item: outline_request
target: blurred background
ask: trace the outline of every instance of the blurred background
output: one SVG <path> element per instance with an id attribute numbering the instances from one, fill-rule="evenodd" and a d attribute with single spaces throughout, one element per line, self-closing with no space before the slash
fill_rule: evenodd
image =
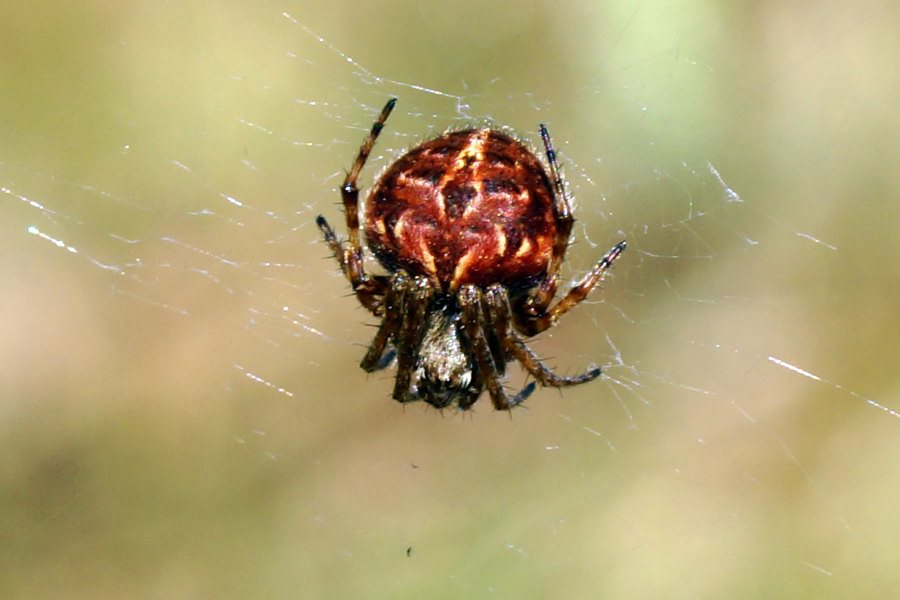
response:
<path id="1" fill-rule="evenodd" d="M 898 317 L 900 226 L 900 10 L 891 3 L 510 2 L 273 2 L 44 3 L 4 6 L 0 29 L 0 594 L 5 598 L 205 597 L 420 598 L 887 597 L 899 584 L 900 400 Z M 563 374 L 601 364 L 605 378 L 564 392 L 540 390 L 512 414 L 494 412 L 485 398 L 466 415 L 391 401 L 392 370 L 368 376 L 357 367 L 376 324 L 351 295 L 312 222 L 318 212 L 341 224 L 337 187 L 380 107 L 393 95 L 400 100 L 361 179 L 365 187 L 398 153 L 447 129 L 491 122 L 538 146 L 537 124 L 546 121 L 557 146 L 579 221 L 564 277 L 577 278 L 617 240 L 630 243 L 605 285 L 532 346 Z M 525 381 L 514 367 L 510 387 Z"/>

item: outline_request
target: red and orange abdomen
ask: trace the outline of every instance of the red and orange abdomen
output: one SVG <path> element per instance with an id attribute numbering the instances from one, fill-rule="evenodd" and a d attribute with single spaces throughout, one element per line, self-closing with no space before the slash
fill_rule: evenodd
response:
<path id="1" fill-rule="evenodd" d="M 381 263 L 389 270 L 402 269 L 413 275 L 426 275 L 444 292 L 454 291 L 466 283 L 482 287 L 497 283 L 513 288 L 531 286 L 546 273 L 552 253 L 556 229 L 552 186 L 542 165 L 528 148 L 508 135 L 492 129 L 476 129 L 449 133 L 414 148 L 391 165 L 372 189 L 365 204 L 365 232 L 367 243 Z"/>

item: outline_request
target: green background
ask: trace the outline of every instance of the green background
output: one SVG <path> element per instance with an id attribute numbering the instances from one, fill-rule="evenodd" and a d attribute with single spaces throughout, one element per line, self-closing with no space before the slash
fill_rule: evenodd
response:
<path id="1" fill-rule="evenodd" d="M 900 582 L 898 331 L 900 188 L 900 11 L 888 2 L 652 2 L 432 3 L 6 3 L 0 21 L 0 592 L 4 598 L 238 597 L 371 598 L 655 598 L 888 597 Z M 564 374 L 600 363 L 608 377 L 564 392 L 541 390 L 513 414 L 495 413 L 484 399 L 468 415 L 391 402 L 391 372 L 367 376 L 356 366 L 374 331 L 324 247 L 312 220 L 320 212 L 340 224 L 337 188 L 378 108 L 392 95 L 400 101 L 362 179 L 366 186 L 396 153 L 445 129 L 491 121 L 536 144 L 537 123 L 546 121 L 558 147 L 579 221 L 565 277 L 576 278 L 613 243 L 625 237 L 630 245 L 604 286 L 533 346 Z"/>

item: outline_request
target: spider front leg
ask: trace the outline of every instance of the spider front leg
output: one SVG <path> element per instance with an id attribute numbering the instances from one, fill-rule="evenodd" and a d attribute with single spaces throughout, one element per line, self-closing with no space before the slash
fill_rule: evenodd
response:
<path id="1" fill-rule="evenodd" d="M 434 292 L 427 278 L 419 276 L 403 282 L 398 312 L 398 330 L 394 336 L 394 345 L 397 351 L 397 372 L 392 398 L 401 402 L 407 402 L 419 399 L 416 395 L 410 393 L 410 386 L 418 355 L 426 329 L 428 312 Z"/>
<path id="2" fill-rule="evenodd" d="M 472 285 L 465 285 L 460 290 L 458 295 L 464 332 L 473 349 L 475 362 L 484 383 L 487 388 L 493 404 L 497 410 L 508 410 L 524 401 L 535 389 L 534 381 L 527 385 L 511 399 L 507 394 L 500 379 L 505 363 L 502 369 L 498 369 L 491 351 L 484 328 L 486 323 L 482 306 L 482 293 L 478 288 Z"/>
<path id="3" fill-rule="evenodd" d="M 573 376 L 561 376 L 555 373 L 543 363 L 535 352 L 529 347 L 518 333 L 510 326 L 511 318 L 511 311 L 506 290 L 502 286 L 494 285 L 489 288 L 485 294 L 485 309 L 489 318 L 491 326 L 497 333 L 506 353 L 520 362 L 523 366 L 543 387 L 568 387 L 591 381 L 601 375 L 601 369 L 597 367 L 590 368 L 581 375 Z"/>
<path id="4" fill-rule="evenodd" d="M 392 276 L 384 300 L 384 314 L 382 322 L 370 347 L 360 364 L 361 368 L 370 373 L 388 367 L 394 355 L 394 351 L 386 352 L 389 344 L 397 336 L 403 304 L 404 297 L 409 285 L 409 278 L 407 274 L 401 271 Z"/>
<path id="5" fill-rule="evenodd" d="M 565 256 L 574 222 L 555 152 L 546 125 L 540 124 L 540 132 L 544 144 L 554 191 L 554 210 L 556 218 L 556 236 L 547 272 L 535 293 L 518 306 L 516 324 L 517 328 L 526 335 L 531 336 L 541 332 L 555 324 L 559 317 L 585 298 L 603 278 L 605 273 L 626 247 L 626 242 L 622 241 L 611 249 L 597 264 L 588 275 L 552 308 L 548 308 L 555 297 L 558 285 L 558 274 L 560 266 Z"/>
<path id="6" fill-rule="evenodd" d="M 556 234 L 547 272 L 537 290 L 524 304 L 523 309 L 531 318 L 542 316 L 555 296 L 558 283 L 558 272 L 564 258 L 569 242 L 574 221 L 555 153 L 547 128 L 544 124 L 540 124 L 540 131 L 549 167 L 553 188 Z"/>
<path id="7" fill-rule="evenodd" d="M 584 276 L 582 280 L 551 308 L 545 311 L 534 314 L 529 309 L 535 306 L 526 302 L 524 309 L 524 315 L 517 315 L 516 323 L 517 329 L 527 336 L 532 336 L 544 331 L 555 324 L 559 318 L 587 297 L 591 292 L 604 278 L 606 273 L 615 261 L 627 247 L 627 243 L 623 240 L 617 244 Z"/>
<path id="8" fill-rule="evenodd" d="M 322 232 L 325 240 L 339 264 L 342 271 L 349 280 L 360 303 L 374 314 L 380 316 L 383 312 L 383 297 L 386 292 L 387 280 L 385 276 L 377 275 L 373 277 L 368 276 L 363 269 L 361 275 L 351 270 L 349 257 L 350 251 L 344 248 L 342 244 L 337 238 L 334 231 L 323 216 L 319 215 L 316 220 L 318 226 Z"/>
<path id="9" fill-rule="evenodd" d="M 317 216 L 317 223 L 340 265 L 343 272 L 350 282 L 361 303 L 375 314 L 379 314 L 381 307 L 379 296 L 385 293 L 386 279 L 377 277 L 373 278 L 366 274 L 360 236 L 358 177 L 365 164 L 378 136 L 383 128 L 385 122 L 396 104 L 396 98 L 392 98 L 385 105 L 361 146 L 358 155 L 340 188 L 348 231 L 349 243 L 346 249 L 337 239 L 333 230 L 322 215 Z"/>

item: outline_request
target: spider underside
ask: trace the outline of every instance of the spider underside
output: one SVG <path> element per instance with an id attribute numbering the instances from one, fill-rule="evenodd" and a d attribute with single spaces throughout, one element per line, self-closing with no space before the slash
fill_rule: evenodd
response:
<path id="1" fill-rule="evenodd" d="M 524 340 L 553 326 L 561 316 L 587 297 L 627 246 L 625 240 L 617 244 L 555 305 L 559 268 L 564 258 L 574 221 L 547 128 L 539 125 L 549 167 L 549 176 L 534 155 L 520 143 L 495 130 L 481 129 L 448 133 L 413 149 L 388 168 L 367 199 L 365 229 L 367 243 L 389 275 L 370 274 L 366 271 L 360 233 L 358 177 L 397 99 L 390 99 L 375 121 L 340 189 L 349 235 L 348 244 L 341 243 L 322 215 L 316 221 L 362 306 L 383 320 L 360 366 L 371 373 L 397 362 L 393 399 L 403 402 L 422 400 L 440 409 L 455 403 L 461 411 L 471 408 L 486 387 L 495 409 L 508 410 L 526 400 L 536 386 L 567 387 L 591 381 L 602 374 L 597 366 L 577 376 L 559 376 L 544 364 Z M 535 380 L 510 397 L 502 383 L 507 364 L 516 359 Z"/>

